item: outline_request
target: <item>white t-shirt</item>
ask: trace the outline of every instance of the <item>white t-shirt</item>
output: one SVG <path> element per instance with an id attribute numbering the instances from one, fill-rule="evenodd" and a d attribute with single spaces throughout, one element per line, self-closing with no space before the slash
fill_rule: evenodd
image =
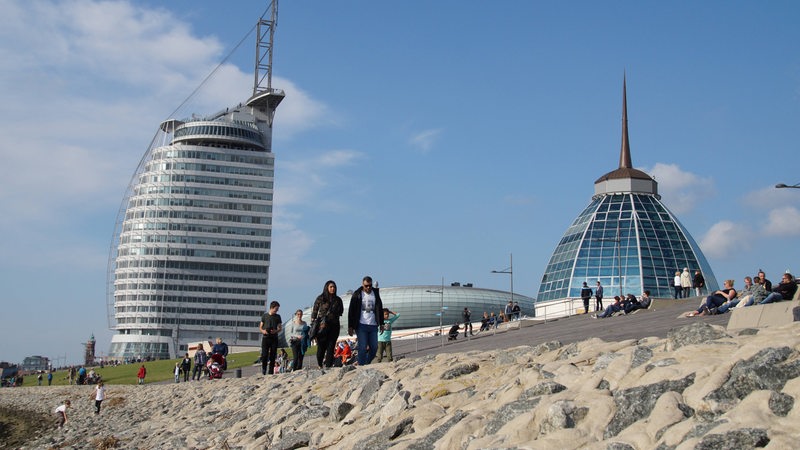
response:
<path id="1" fill-rule="evenodd" d="M 376 300 L 375 295 L 373 289 L 368 293 L 362 290 L 361 315 L 360 319 L 360 323 L 366 325 L 373 325 L 377 326 L 377 322 L 375 314 Z"/>
<path id="2" fill-rule="evenodd" d="M 96 389 L 96 395 L 95 400 L 100 401 L 104 400 L 105 396 L 106 387 L 105 386 L 101 386 L 97 385 L 95 391 Z"/>
<path id="3" fill-rule="evenodd" d="M 65 404 L 62 404 L 55 409 L 55 413 L 63 413 L 66 411 L 67 407 Z"/>

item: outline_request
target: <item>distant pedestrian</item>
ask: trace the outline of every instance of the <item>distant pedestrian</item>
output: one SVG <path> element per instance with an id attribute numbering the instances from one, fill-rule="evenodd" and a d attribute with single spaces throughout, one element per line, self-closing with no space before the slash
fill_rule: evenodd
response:
<path id="1" fill-rule="evenodd" d="M 99 381 L 95 388 L 95 393 L 94 397 L 95 401 L 95 414 L 100 414 L 101 405 L 102 401 L 106 398 L 106 389 L 103 382 Z"/>
<path id="2" fill-rule="evenodd" d="M 598 312 L 603 310 L 603 288 L 600 281 L 597 281 L 596 285 L 595 294 L 596 303 L 596 307 L 595 311 Z"/>
<path id="3" fill-rule="evenodd" d="M 471 312 L 466 306 L 462 313 L 462 320 L 464 324 L 464 336 L 466 339 L 469 328 L 469 335 L 473 335 L 472 325 L 471 320 Z M 388 315 L 384 314 L 384 324 Z M 380 343 L 380 338 L 379 341 Z"/>
<path id="4" fill-rule="evenodd" d="M 195 380 L 195 376 L 198 382 L 201 378 L 208 359 L 207 353 L 205 352 L 204 347 L 201 342 L 198 346 L 194 356 L 194 369 L 192 375 L 192 379 Z"/>
<path id="5" fill-rule="evenodd" d="M 47 378 L 48 385 L 49 387 L 52 383 L 53 375 L 52 371 L 48 371 Z"/>
<path id="6" fill-rule="evenodd" d="M 520 320 L 521 316 L 521 308 L 518 303 L 519 302 L 514 302 L 514 304 L 512 308 L 512 313 L 515 320 Z"/>
<path id="7" fill-rule="evenodd" d="M 505 318 L 504 322 L 505 321 L 511 321 L 513 317 L 513 305 L 512 301 L 509 301 L 505 307 L 504 311 L 503 311 Z"/>
<path id="8" fill-rule="evenodd" d="M 692 278 L 688 268 L 684 268 L 680 276 L 681 280 L 681 285 L 683 293 L 683 298 L 688 298 L 690 295 L 692 284 Z"/>
<path id="9" fill-rule="evenodd" d="M 262 375 L 274 374 L 275 363 L 277 357 L 278 335 L 282 330 L 282 320 L 278 312 L 280 305 L 277 301 L 272 301 L 269 307 L 269 311 L 263 314 L 259 326 L 259 331 L 262 335 L 261 350 Z"/>
<path id="10" fill-rule="evenodd" d="M 383 310 L 384 323 L 378 338 L 378 342 L 377 361 L 378 363 L 382 362 L 384 353 L 385 352 L 388 361 L 392 363 L 393 359 L 391 338 L 392 334 L 392 325 L 399 317 L 399 315 L 385 307 Z"/>
<path id="11" fill-rule="evenodd" d="M 682 296 L 681 277 L 681 273 L 680 271 L 676 271 L 673 278 L 673 287 L 674 291 L 673 296 L 674 299 L 680 299 Z"/>
<path id="12" fill-rule="evenodd" d="M 702 296 L 703 290 L 705 286 L 705 281 L 703 276 L 700 270 L 696 270 L 693 281 L 693 283 L 695 290 L 696 296 Z"/>
<path id="13" fill-rule="evenodd" d="M 292 371 L 301 370 L 303 365 L 304 353 L 304 349 L 302 348 L 305 330 L 309 327 L 303 319 L 303 312 L 299 308 L 292 319 L 287 326 L 287 334 L 289 337 L 289 343 L 292 350 L 293 361 L 292 362 Z"/>
<path id="14" fill-rule="evenodd" d="M 188 382 L 191 369 L 192 359 L 190 358 L 188 353 L 185 353 L 185 355 L 181 363 L 181 370 L 183 374 L 183 376 L 184 382 Z"/>
<path id="15" fill-rule="evenodd" d="M 174 371 L 173 370 L 174 374 L 175 383 L 179 383 L 180 379 L 181 371 L 181 364 L 176 362 L 175 364 Z"/>
<path id="16" fill-rule="evenodd" d="M 592 297 L 592 290 L 588 286 L 587 282 L 583 282 L 583 284 L 580 292 L 580 296 L 583 302 L 584 306 L 584 314 L 588 314 L 590 298 Z"/>
<path id="17" fill-rule="evenodd" d="M 37 380 L 38 386 L 40 386 L 42 385 L 43 377 L 42 373 L 40 371 L 37 376 Z"/>
<path id="18" fill-rule="evenodd" d="M 146 368 L 144 364 L 142 364 L 137 373 L 138 383 L 139 385 L 143 385 L 145 383 L 146 371 L 147 373 Z"/>
<path id="19" fill-rule="evenodd" d="M 67 411 L 71 406 L 70 400 L 66 400 L 63 404 L 57 407 L 54 412 L 56 416 L 56 424 L 57 428 L 62 428 L 66 424 L 67 420 Z"/>

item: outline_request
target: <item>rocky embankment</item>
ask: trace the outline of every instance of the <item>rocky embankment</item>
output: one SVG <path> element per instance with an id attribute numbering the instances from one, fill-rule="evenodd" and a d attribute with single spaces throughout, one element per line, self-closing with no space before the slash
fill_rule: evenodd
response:
<path id="1" fill-rule="evenodd" d="M 495 448 L 572 449 L 701 449 L 796 448 L 800 439 L 800 409 L 794 406 L 800 392 L 800 323 L 771 329 L 745 330 L 732 335 L 722 328 L 698 322 L 671 331 L 666 339 L 650 338 L 611 343 L 593 339 L 565 346 L 557 342 L 494 351 L 447 354 L 415 358 L 357 368 L 305 371 L 282 375 L 178 384 L 109 387 L 110 396 L 99 416 L 93 414 L 89 387 L 17 388 L 0 390 L 0 407 L 45 413 L 50 424 L 50 411 L 68 397 L 73 405 L 66 428 L 32 433 L 26 448 L 209 448 L 462 449 Z"/>

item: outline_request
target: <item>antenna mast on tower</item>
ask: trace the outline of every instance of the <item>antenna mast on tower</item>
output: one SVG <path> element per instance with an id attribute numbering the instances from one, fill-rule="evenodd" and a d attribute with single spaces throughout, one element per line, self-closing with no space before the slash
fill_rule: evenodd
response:
<path id="1" fill-rule="evenodd" d="M 269 8 L 260 19 L 257 26 L 257 31 L 258 39 L 256 47 L 256 60 L 255 75 L 253 93 L 254 97 L 271 90 L 272 64 L 274 36 L 275 27 L 277 26 L 277 16 L 278 0 L 272 0 Z M 270 17 L 265 18 L 269 11 Z"/>

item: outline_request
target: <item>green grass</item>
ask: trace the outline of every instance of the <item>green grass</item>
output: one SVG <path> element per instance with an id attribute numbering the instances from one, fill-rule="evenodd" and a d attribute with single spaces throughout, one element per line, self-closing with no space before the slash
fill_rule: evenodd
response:
<path id="1" fill-rule="evenodd" d="M 95 372 L 101 375 L 103 381 L 107 384 L 123 385 L 128 384 L 132 385 L 138 383 L 137 374 L 141 363 L 114 366 L 107 366 L 103 368 L 95 367 Z M 170 380 L 174 380 L 174 370 L 175 364 L 181 362 L 182 358 L 177 359 L 154 361 L 144 363 L 147 370 L 145 381 L 149 383 Z M 253 365 L 260 355 L 259 351 L 228 354 L 228 372 L 238 368 Z M 67 371 L 63 370 L 53 373 L 53 379 L 52 386 L 69 385 Z M 24 386 L 37 386 L 36 375 L 29 375 L 24 377 Z M 316 355 L 317 346 L 308 347 L 307 355 Z M 47 387 L 46 373 L 42 382 L 42 388 Z M 291 358 L 291 349 L 287 348 L 287 351 Z"/>

